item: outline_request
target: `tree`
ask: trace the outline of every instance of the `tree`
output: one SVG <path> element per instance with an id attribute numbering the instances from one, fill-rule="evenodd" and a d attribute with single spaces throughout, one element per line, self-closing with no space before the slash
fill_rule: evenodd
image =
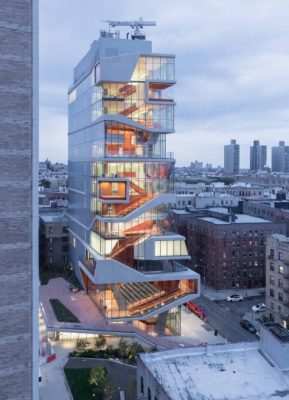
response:
<path id="1" fill-rule="evenodd" d="M 78 338 L 76 344 L 76 351 L 80 353 L 85 351 L 85 349 L 86 351 L 89 345 L 89 343 L 86 339 Z"/>
<path id="2" fill-rule="evenodd" d="M 40 185 L 44 187 L 45 188 L 50 188 L 51 184 L 49 180 L 43 178 L 40 182 Z"/>
<path id="3" fill-rule="evenodd" d="M 104 335 L 98 335 L 98 337 L 96 337 L 95 342 L 95 346 L 96 350 L 100 350 L 105 348 L 107 343 L 107 341 Z"/>
<path id="4" fill-rule="evenodd" d="M 118 345 L 119 351 L 119 353 L 122 358 L 126 358 L 128 354 L 128 345 L 127 341 L 125 341 L 122 337 L 119 341 Z"/>
<path id="5" fill-rule="evenodd" d="M 142 346 L 138 343 L 136 342 L 134 342 L 129 346 L 128 351 L 128 355 L 129 359 L 135 360 L 136 356 L 140 353 L 145 351 L 144 350 Z"/>
<path id="6" fill-rule="evenodd" d="M 89 384 L 96 386 L 98 390 L 103 391 L 106 385 L 107 379 L 107 369 L 99 365 L 97 365 L 90 370 L 89 377 Z"/>

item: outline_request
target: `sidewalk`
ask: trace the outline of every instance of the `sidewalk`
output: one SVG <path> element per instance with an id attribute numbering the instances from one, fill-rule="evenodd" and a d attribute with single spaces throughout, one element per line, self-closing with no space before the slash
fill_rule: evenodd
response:
<path id="1" fill-rule="evenodd" d="M 209 299 L 213 301 L 216 300 L 225 300 L 227 296 L 234 294 L 238 294 L 244 297 L 253 297 L 260 296 L 265 294 L 265 288 L 243 289 L 218 290 L 213 289 L 208 287 L 204 287 L 203 283 L 201 286 L 201 294 Z"/>
<path id="2" fill-rule="evenodd" d="M 169 339 L 177 343 L 182 347 L 193 346 L 198 346 L 208 344 L 208 345 L 225 344 L 227 343 L 227 339 L 218 334 L 219 335 L 215 336 L 214 331 L 209 325 L 209 324 L 199 318 L 190 311 L 186 307 L 182 307 L 182 318 L 181 316 L 182 332 L 180 336 L 169 337 Z"/>
<path id="3" fill-rule="evenodd" d="M 75 341 L 68 341 L 54 346 L 54 350 L 56 354 L 56 360 L 52 361 L 53 362 L 43 364 L 40 368 L 42 377 L 42 381 L 39 386 L 40 400 L 50 400 L 54 399 L 65 400 L 72 400 L 66 382 L 61 366 L 66 363 L 68 353 L 74 350 L 75 346 Z"/>

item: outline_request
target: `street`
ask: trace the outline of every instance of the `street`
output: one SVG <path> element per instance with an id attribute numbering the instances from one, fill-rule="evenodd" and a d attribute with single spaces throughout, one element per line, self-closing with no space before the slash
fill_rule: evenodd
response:
<path id="1" fill-rule="evenodd" d="M 203 305 L 207 312 L 207 320 L 206 325 L 212 328 L 213 330 L 217 330 L 219 335 L 227 338 L 228 342 L 234 343 L 242 341 L 255 341 L 257 340 L 256 336 L 251 334 L 240 326 L 240 321 L 245 314 L 253 314 L 251 311 L 251 307 L 255 304 L 264 302 L 264 297 L 260 296 L 256 297 L 245 298 L 243 302 L 230 303 L 224 300 L 218 301 L 212 301 L 202 295 L 196 300 L 196 303 Z M 182 331 L 188 330 L 188 321 L 183 321 Z M 203 341 L 201 337 L 199 341 Z"/>

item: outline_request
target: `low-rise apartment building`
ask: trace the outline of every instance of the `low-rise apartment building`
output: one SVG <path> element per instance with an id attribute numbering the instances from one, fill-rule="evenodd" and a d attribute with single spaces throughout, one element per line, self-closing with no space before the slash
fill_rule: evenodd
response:
<path id="1" fill-rule="evenodd" d="M 250 215 L 267 219 L 275 223 L 286 223 L 286 235 L 289 236 L 289 202 L 286 200 L 268 200 L 264 199 L 257 201 L 258 200 L 250 201 L 248 200 L 243 202 L 243 212 Z"/>

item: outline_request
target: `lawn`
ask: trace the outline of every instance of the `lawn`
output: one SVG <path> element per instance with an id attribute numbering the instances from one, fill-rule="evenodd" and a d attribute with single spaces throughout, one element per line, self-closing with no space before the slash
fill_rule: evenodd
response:
<path id="1" fill-rule="evenodd" d="M 76 316 L 69 310 L 57 299 L 50 299 L 50 302 L 55 314 L 58 321 L 61 322 L 67 322 L 78 323 L 80 322 Z"/>
<path id="2" fill-rule="evenodd" d="M 64 370 L 66 377 L 68 383 L 74 400 L 88 400 L 93 399 L 98 400 L 102 400 L 103 398 L 102 394 L 95 392 L 95 396 L 93 398 L 93 394 L 92 387 L 88 382 L 90 370 L 89 368 L 83 368 L 79 369 L 77 368 L 73 369 L 65 368 Z"/>

